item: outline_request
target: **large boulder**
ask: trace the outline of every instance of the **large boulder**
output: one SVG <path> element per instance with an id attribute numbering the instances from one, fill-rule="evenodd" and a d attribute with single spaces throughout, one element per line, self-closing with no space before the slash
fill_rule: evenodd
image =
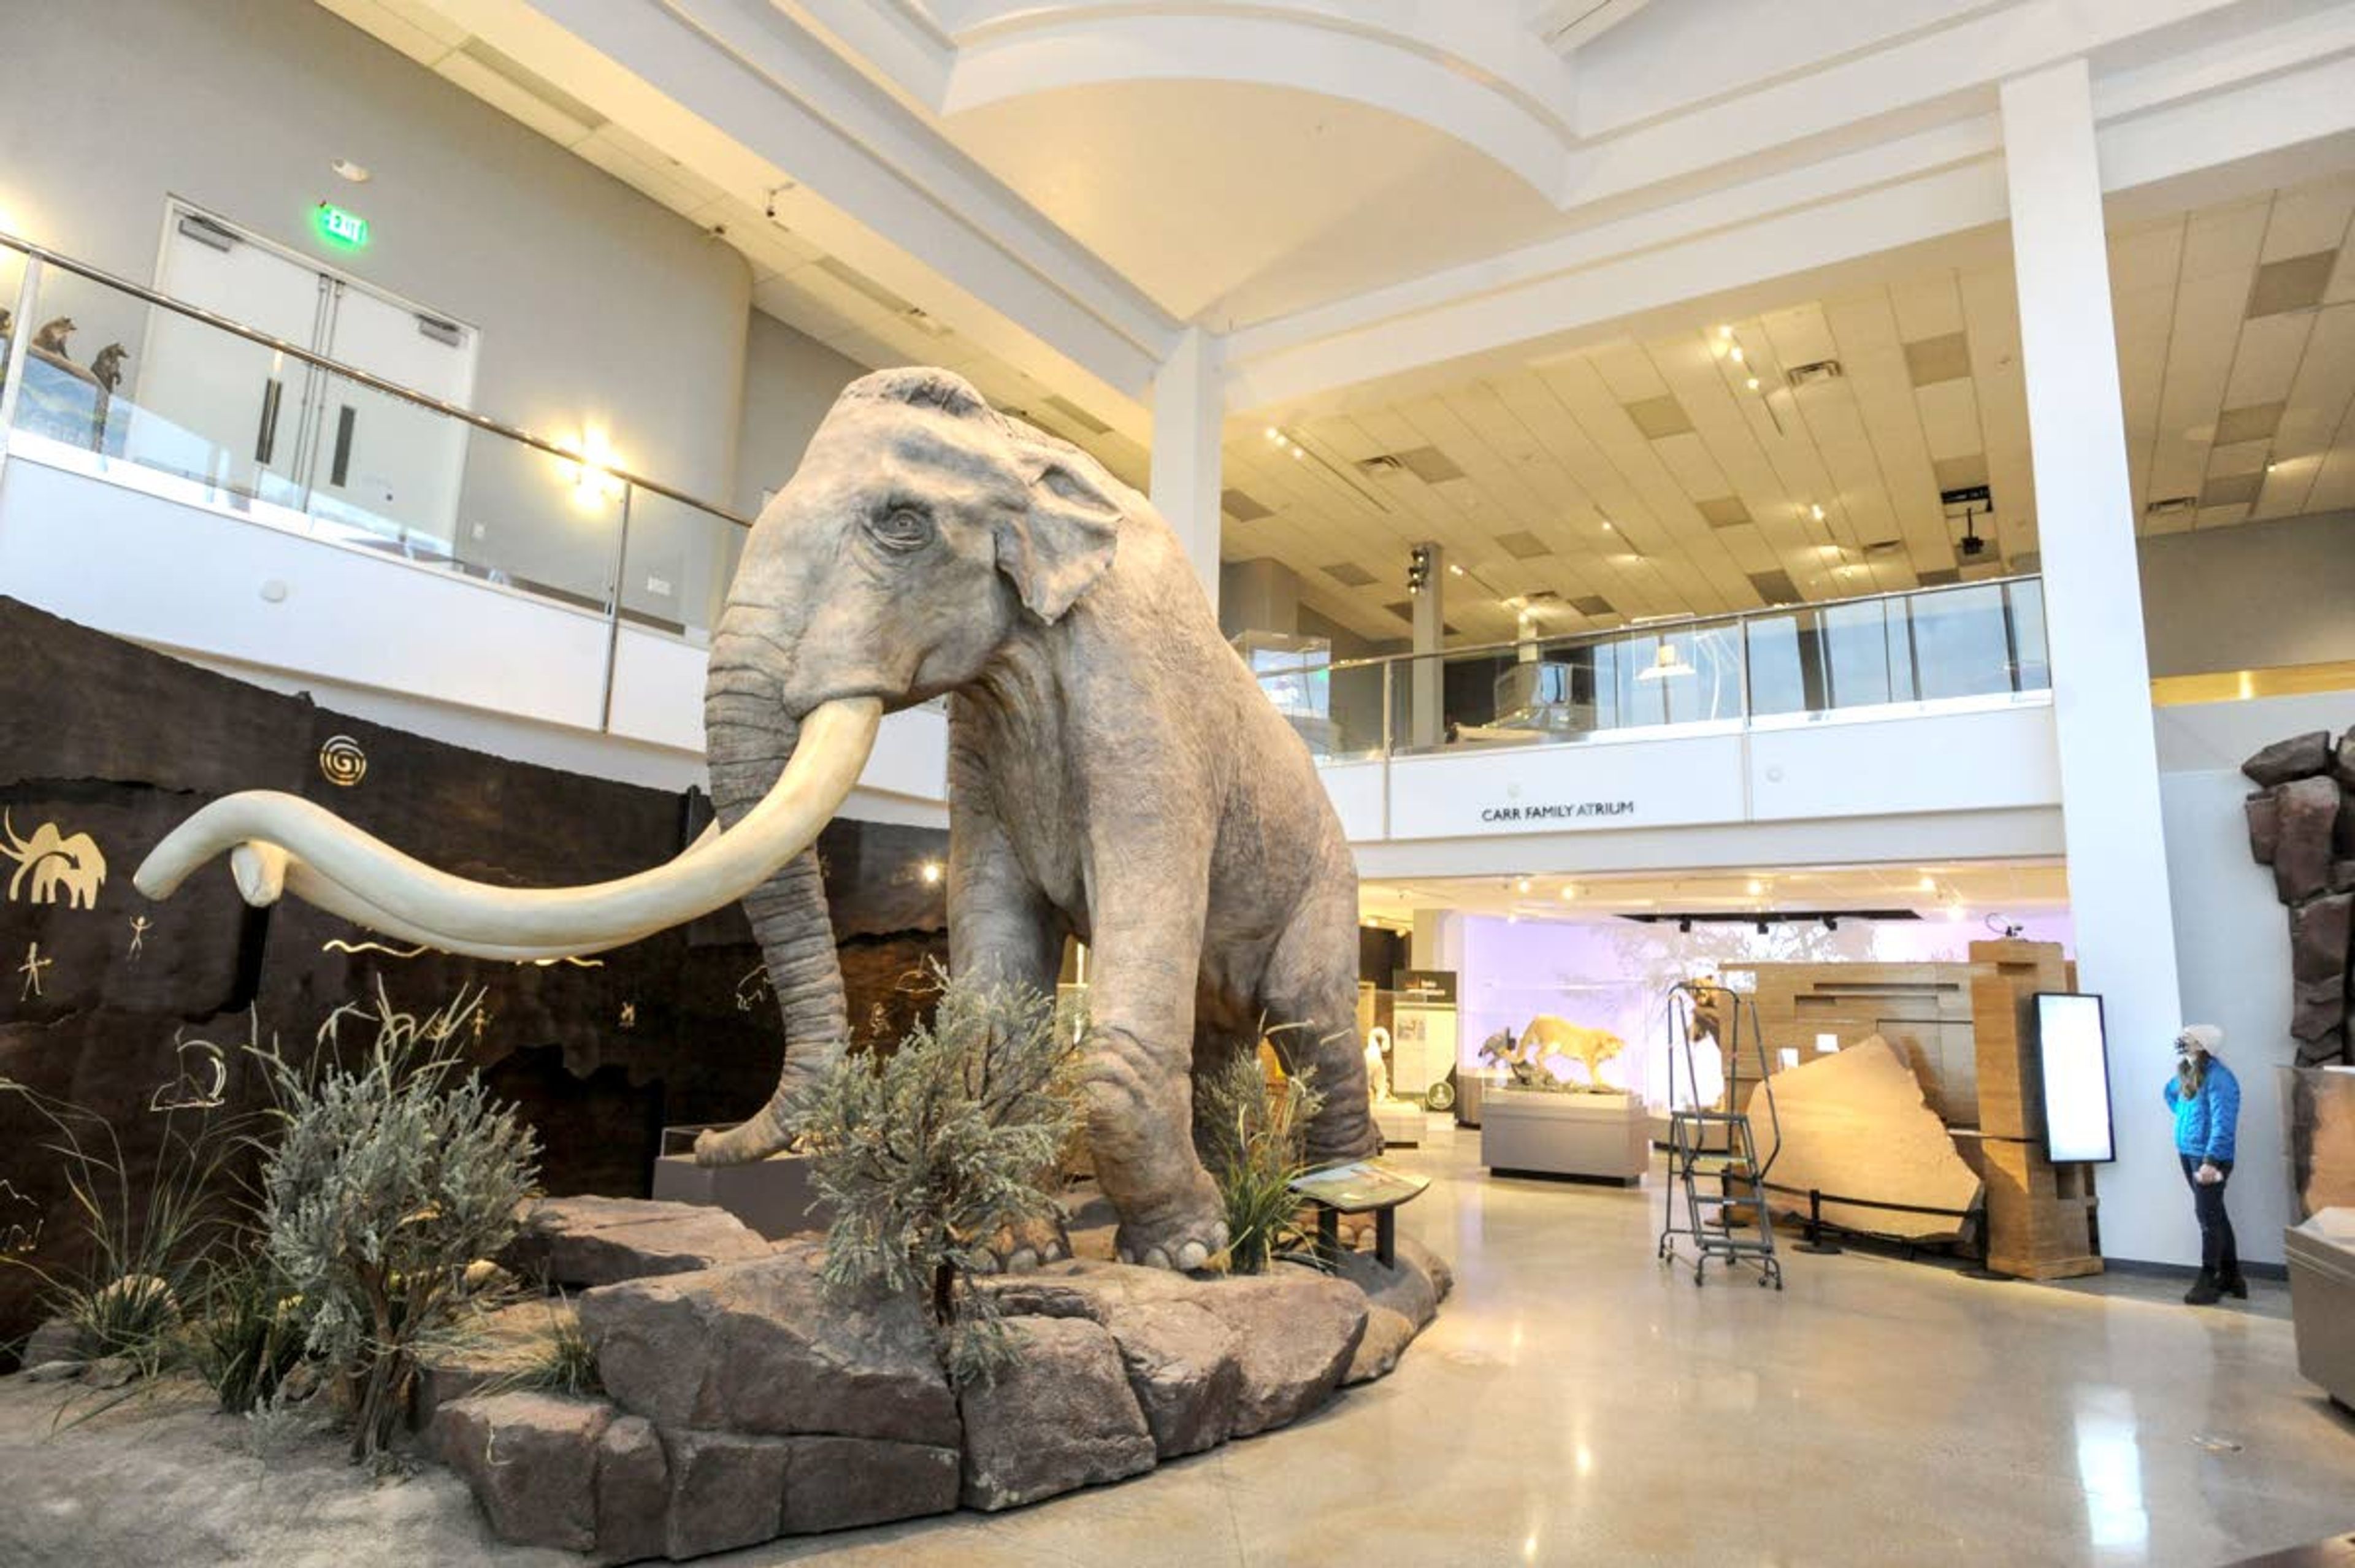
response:
<path id="1" fill-rule="evenodd" d="M 608 1403 L 517 1391 L 457 1399 L 442 1405 L 435 1416 L 432 1434 L 434 1452 L 468 1481 L 497 1535 L 507 1541 L 587 1553 L 598 1545 L 598 1512 L 595 1488 L 599 1445 L 614 1413 Z"/>
<path id="2" fill-rule="evenodd" d="M 961 1484 L 960 1456 L 956 1448 L 844 1436 L 805 1436 L 787 1439 L 788 1456 L 782 1529 L 785 1534 L 816 1533 L 950 1511 L 958 1506 Z"/>
<path id="3" fill-rule="evenodd" d="M 594 1481 L 596 1557 L 605 1563 L 623 1563 L 662 1555 L 666 1547 L 670 1488 L 667 1455 L 656 1428 L 642 1416 L 617 1413 L 607 1424 L 596 1444 Z"/>
<path id="4" fill-rule="evenodd" d="M 2355 791 L 2355 725 L 2351 727 L 2338 739 L 2332 759 L 2331 773 L 2340 784 L 2351 791 Z"/>
<path id="5" fill-rule="evenodd" d="M 1007 1324 L 1018 1359 L 989 1382 L 968 1387 L 963 1400 L 964 1439 L 963 1499 L 968 1506 L 994 1511 L 1151 1469 L 1156 1462 L 1155 1443 L 1129 1382 L 1117 1343 L 1109 1330 L 1083 1317 L 1017 1317 Z"/>
<path id="6" fill-rule="evenodd" d="M 790 1448 L 783 1440 L 726 1431 L 682 1430 L 664 1433 L 670 1480 L 664 1551 L 676 1561 L 766 1541 L 781 1532 Z"/>
<path id="7" fill-rule="evenodd" d="M 2307 777 L 2284 784 L 2277 793 L 2279 830 L 2273 863 L 2280 901 L 2292 906 L 2326 891 L 2331 873 L 2333 835 L 2341 803 L 2339 784 L 2326 777 Z"/>
<path id="8" fill-rule="evenodd" d="M 2244 811 L 2252 857 L 2258 864 L 2271 866 L 2275 854 L 2279 832 L 2278 804 L 2275 792 L 2269 789 L 2250 795 L 2244 800 Z"/>
<path id="9" fill-rule="evenodd" d="M 1336 1261 L 1336 1275 L 1363 1291 L 1369 1304 L 1367 1328 L 1342 1381 L 1348 1386 L 1380 1377 L 1392 1371 L 1408 1345 L 1435 1317 L 1438 1305 L 1452 1287 L 1453 1276 L 1445 1263 L 1408 1237 L 1398 1237 L 1394 1250 L 1395 1264 L 1386 1265 L 1371 1252 L 1347 1252 Z"/>
<path id="10" fill-rule="evenodd" d="M 2333 762 L 2329 732 L 2318 731 L 2271 743 L 2249 757 L 2242 765 L 2242 773 L 2261 786 L 2270 786 L 2326 773 Z"/>
<path id="11" fill-rule="evenodd" d="M 630 1281 L 588 1291 L 576 1303 L 582 1328 L 595 1351 L 603 1385 L 617 1403 L 668 1429 L 693 1428 L 782 1436 L 806 1434 L 858 1436 L 950 1447 L 958 1442 L 957 1406 L 937 1360 L 932 1327 L 921 1304 L 904 1296 L 850 1301 L 830 1291 L 818 1274 L 820 1255 L 815 1243 L 789 1243 L 768 1256 L 698 1272 Z"/>
<path id="12" fill-rule="evenodd" d="M 2314 982 L 2344 977 L 2349 965 L 2350 934 L 2355 934 L 2355 894 L 2341 894 L 2314 899 L 2290 912 L 2293 978 L 2299 982 Z"/>
<path id="13" fill-rule="evenodd" d="M 1117 1345 L 1131 1391 L 1144 1416 L 1157 1455 L 1165 1458 L 1199 1452 L 1222 1443 L 1231 1435 L 1243 1384 L 1236 1333 L 1229 1324 L 1198 1302 L 1145 1299 L 1118 1303 L 1108 1315 L 1108 1326 Z"/>
<path id="14" fill-rule="evenodd" d="M 1204 1295 L 1203 1304 L 1234 1328 L 1241 1341 L 1238 1357 L 1242 1380 L 1232 1435 L 1241 1437 L 1289 1424 L 1323 1404 L 1338 1388 L 1365 1330 L 1369 1309 L 1365 1295 L 1343 1280 L 1297 1268 L 1282 1267 L 1268 1275 L 1232 1279 Z"/>
<path id="15" fill-rule="evenodd" d="M 519 1276 L 575 1288 L 592 1287 L 641 1277 L 691 1272 L 767 1254 L 772 1244 L 725 1211 L 696 1204 L 591 1197 L 540 1199 L 526 1208 L 518 1232 L 494 1261 Z"/>

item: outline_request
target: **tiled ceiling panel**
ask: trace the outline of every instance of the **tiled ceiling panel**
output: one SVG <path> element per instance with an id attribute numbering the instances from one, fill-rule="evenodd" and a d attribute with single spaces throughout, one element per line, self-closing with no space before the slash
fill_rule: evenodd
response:
<path id="1" fill-rule="evenodd" d="M 1994 548 L 1969 562 L 1973 576 L 2033 562 L 2039 549 L 2014 280 L 2001 261 L 1859 283 L 1838 294 L 1731 321 L 1694 319 L 1683 332 L 1556 354 L 1408 402 L 1303 420 L 1311 443 L 1345 471 L 1364 456 L 1431 451 L 1463 476 L 1433 484 L 1406 469 L 1367 485 L 1383 509 L 1312 474 L 1273 475 L 1249 438 L 1230 443 L 1230 478 L 1280 513 L 1231 541 L 1237 553 L 1284 553 L 1261 535 L 1299 516 L 1291 555 L 1319 610 L 1370 636 L 1398 637 L 1401 624 L 1385 612 L 1415 539 L 1438 539 L 1466 574 L 1446 581 L 1448 618 L 1476 642 L 1514 637 L 1520 600 L 1540 592 L 1540 627 L 1566 633 L 1653 614 L 1705 613 L 1961 580 L 1963 517 L 1941 506 L 1940 491 L 1986 485 L 1994 504 L 1970 524 Z M 2355 264 L 2348 261 L 2355 179 L 2338 179 L 2197 210 L 2114 232 L 2109 251 L 2130 473 L 2141 530 L 2156 534 L 2355 506 Z M 1839 378 L 1789 387 L 1788 367 L 1828 360 L 1841 364 Z M 1325 569 L 1346 560 L 1369 579 L 1347 588 Z M 2252 306 L 2319 297 L 2320 304 L 2251 314 Z M 2171 496 L 2188 498 L 2181 509 L 2146 511 Z"/>

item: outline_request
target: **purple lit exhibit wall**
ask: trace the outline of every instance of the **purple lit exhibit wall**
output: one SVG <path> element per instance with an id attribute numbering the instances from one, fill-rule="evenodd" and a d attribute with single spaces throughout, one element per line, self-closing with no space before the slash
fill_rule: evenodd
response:
<path id="1" fill-rule="evenodd" d="M 1647 1088 L 1656 1101 L 1665 1074 L 1668 987 L 1712 973 L 1721 965 L 1749 962 L 1966 962 L 1969 944 L 1993 935 L 1976 913 L 1961 921 L 1842 922 L 1836 932 L 1817 923 L 1773 925 L 1762 936 L 1752 924 L 1699 924 L 1689 935 L 1674 927 L 1621 920 L 1512 922 L 1494 916 L 1458 916 L 1460 1059 L 1476 1066 L 1479 1043 L 1500 1029 L 1521 1029 L 1538 1013 L 1552 1013 L 1582 1025 L 1608 1029 L 1628 1042 L 1626 1054 L 1604 1067 L 1604 1078 L 1616 1086 Z M 2073 932 L 2067 915 L 2019 918 L 2025 940 L 2058 942 L 2073 955 Z"/>

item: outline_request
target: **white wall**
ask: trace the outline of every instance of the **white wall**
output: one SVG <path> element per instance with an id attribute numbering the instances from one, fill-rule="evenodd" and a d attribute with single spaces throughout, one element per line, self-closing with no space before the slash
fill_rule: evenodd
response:
<path id="1" fill-rule="evenodd" d="M 2339 512 L 2145 539 L 2138 550 L 2151 673 L 2158 677 L 2355 660 L 2355 512 Z"/>
<path id="2" fill-rule="evenodd" d="M 2293 1060 L 2287 913 L 2275 894 L 2272 872 L 2251 859 L 2242 803 L 2254 786 L 2236 771 L 2241 759 L 2269 741 L 2320 728 L 2340 732 L 2355 722 L 2355 692 L 2161 709 L 2158 713 L 2161 798 L 2184 1021 L 2217 1023 L 2227 1036 L 2221 1054 L 2233 1068 L 2243 1086 L 2237 1165 L 2227 1198 L 2243 1258 L 2280 1263 L 2288 1198 L 2276 1072 Z M 2113 1102 L 2121 1134 L 2119 1164 L 2101 1175 L 2103 1243 L 2107 1255 L 2197 1264 L 2199 1241 L 2159 1093 L 2174 1063 L 2170 1038 L 2111 1040 Z"/>
<path id="3" fill-rule="evenodd" d="M 868 372 L 866 368 L 770 316 L 754 312 L 745 347 L 741 421 L 731 494 L 734 509 L 748 518 L 758 514 L 763 491 L 780 488 L 798 465 L 808 442 L 844 386 Z"/>
<path id="4" fill-rule="evenodd" d="M 602 423 L 621 464 L 693 494 L 725 497 L 732 483 L 751 275 L 741 255 L 682 219 L 307 0 L 80 0 L 6 8 L 7 91 L 0 94 L 0 202 L 31 238 L 139 281 L 152 281 L 167 194 L 176 195 L 290 248 L 483 328 L 474 406 L 506 421 L 553 435 Z M 326 252 L 310 228 L 313 206 L 325 197 L 366 216 L 371 239 L 359 252 Z M 75 296 L 79 357 L 115 336 L 137 347 L 136 329 L 85 315 L 96 295 Z M 327 165 L 340 156 L 361 162 L 375 176 L 358 187 L 336 179 Z"/>
<path id="5" fill-rule="evenodd" d="M 1901 705 L 1876 718 L 1844 715 L 1836 721 L 1765 726 L 1747 732 L 1689 733 L 1567 744 L 1451 749 L 1442 753 L 1333 764 L 1320 772 L 1362 866 L 1380 864 L 1382 875 L 1487 874 L 1499 868 L 1495 845 L 1509 846 L 1508 869 L 1578 869 L 1583 862 L 1627 865 L 1611 845 L 1678 829 L 1743 827 L 1885 837 L 1873 825 L 1893 819 L 2005 825 L 1995 846 L 1959 827 L 1971 843 L 1898 849 L 1892 858 L 2050 853 L 2049 816 L 2061 800 L 2051 706 L 2041 701 L 1940 712 Z M 1561 864 L 1508 863 L 1535 842 L 1552 842 Z M 1412 871 L 1382 850 L 1416 845 Z M 1669 858 L 1635 862 L 1651 868 L 1700 863 Z M 2012 828 L 2025 825 L 2035 844 L 2021 843 Z M 1873 859 L 1861 848 L 1845 859 Z"/>

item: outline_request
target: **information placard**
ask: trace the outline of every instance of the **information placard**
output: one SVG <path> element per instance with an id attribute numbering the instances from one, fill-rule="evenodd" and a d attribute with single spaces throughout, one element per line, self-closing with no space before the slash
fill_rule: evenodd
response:
<path id="1" fill-rule="evenodd" d="M 2043 992 L 2035 994 L 2037 1037 L 2049 1158 L 2055 1163 L 2111 1162 L 2115 1157 L 2102 999 L 2098 995 Z"/>

